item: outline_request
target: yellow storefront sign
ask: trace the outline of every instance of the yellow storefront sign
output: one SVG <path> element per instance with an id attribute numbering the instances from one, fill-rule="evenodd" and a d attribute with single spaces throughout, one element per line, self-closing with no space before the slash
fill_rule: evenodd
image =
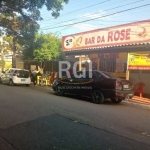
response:
<path id="1" fill-rule="evenodd" d="M 150 54 L 137 54 L 133 53 L 135 54 L 129 54 L 128 63 L 128 68 L 131 69 L 135 69 L 146 70 L 150 70 Z"/>

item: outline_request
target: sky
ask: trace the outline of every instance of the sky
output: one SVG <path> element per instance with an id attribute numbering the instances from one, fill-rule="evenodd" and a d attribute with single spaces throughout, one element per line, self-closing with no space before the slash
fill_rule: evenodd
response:
<path id="1" fill-rule="evenodd" d="M 51 16 L 51 12 L 46 10 L 45 6 L 40 10 L 41 12 L 41 16 L 43 20 L 38 22 L 40 25 L 40 32 L 46 33 L 50 33 L 59 34 L 60 37 L 67 35 L 98 29 L 118 25 L 125 24 L 138 21 L 150 19 L 150 0 L 69 0 L 69 4 L 64 4 L 63 10 L 60 11 L 60 16 L 56 19 Z"/>

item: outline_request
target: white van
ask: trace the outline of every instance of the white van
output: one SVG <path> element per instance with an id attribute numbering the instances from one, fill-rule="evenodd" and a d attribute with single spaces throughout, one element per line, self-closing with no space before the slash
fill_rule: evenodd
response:
<path id="1" fill-rule="evenodd" d="M 19 84 L 23 85 L 30 86 L 31 82 L 31 80 L 29 70 L 20 69 L 16 68 L 11 68 L 7 70 L 6 70 L 0 78 L 0 83 L 9 84 L 11 86 L 16 84 L 20 85 Z"/>

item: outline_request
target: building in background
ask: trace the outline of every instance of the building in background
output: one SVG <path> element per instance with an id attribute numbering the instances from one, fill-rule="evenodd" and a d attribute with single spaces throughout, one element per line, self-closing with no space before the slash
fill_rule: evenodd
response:
<path id="1" fill-rule="evenodd" d="M 82 64 L 82 55 L 88 55 L 89 59 L 93 62 L 93 69 L 110 72 L 117 75 L 119 77 L 129 80 L 134 84 L 136 84 L 139 82 L 145 83 L 144 93 L 150 95 L 150 88 L 149 90 L 150 82 L 149 78 L 150 76 L 150 58 L 149 60 L 150 52 L 150 20 L 141 21 L 128 24 L 120 25 L 112 27 L 104 28 L 81 33 L 64 36 L 62 38 L 63 50 L 66 56 L 72 55 L 76 56 L 77 55 L 79 56 L 79 60 Z M 83 68 L 82 67 L 78 69 L 80 70 Z"/>
<path id="2" fill-rule="evenodd" d="M 4 71 L 10 68 L 12 68 L 12 52 L 9 52 L 3 56 L 4 64 L 3 62 L 4 67 Z M 24 63 L 20 56 L 18 54 L 16 57 L 16 68 L 18 68 L 23 69 L 24 67 Z M 2 72 L 2 63 L 1 63 L 0 64 L 0 72 Z M 0 52 L 0 62 L 1 62 L 1 61 L 2 59 L 1 54 Z"/>

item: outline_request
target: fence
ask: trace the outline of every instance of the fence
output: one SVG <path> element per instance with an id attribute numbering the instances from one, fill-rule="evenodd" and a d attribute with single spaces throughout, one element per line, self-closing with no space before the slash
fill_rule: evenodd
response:
<path id="1" fill-rule="evenodd" d="M 42 68 L 45 68 L 43 69 L 44 73 L 49 72 L 58 72 L 59 67 L 58 69 L 58 67 L 59 61 L 46 61 L 42 63 Z M 31 70 L 31 65 L 35 65 L 36 69 L 38 69 L 38 66 L 41 67 L 41 63 L 40 63 L 36 61 L 31 61 L 29 62 L 24 62 L 24 69 Z"/>

